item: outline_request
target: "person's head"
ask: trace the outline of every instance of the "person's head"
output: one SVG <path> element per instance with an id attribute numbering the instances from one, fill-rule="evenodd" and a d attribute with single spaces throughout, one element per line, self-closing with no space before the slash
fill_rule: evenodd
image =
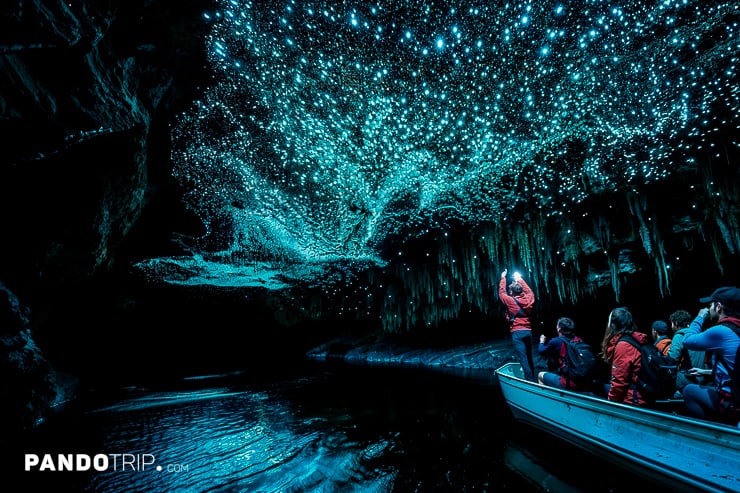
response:
<path id="1" fill-rule="evenodd" d="M 714 320 L 723 318 L 729 316 L 740 316 L 740 289 L 734 287 L 722 287 L 717 289 L 710 295 L 699 300 L 702 303 L 709 303 L 709 318 Z"/>
<path id="2" fill-rule="evenodd" d="M 652 323 L 651 328 L 653 335 L 653 337 L 657 339 L 658 337 L 665 336 L 669 335 L 669 329 L 668 325 L 665 321 L 661 320 L 657 320 Z"/>
<path id="3" fill-rule="evenodd" d="M 517 296 L 522 294 L 523 290 L 522 286 L 517 282 L 511 282 L 508 287 L 510 292 L 511 292 L 512 296 Z"/>
<path id="4" fill-rule="evenodd" d="M 558 333 L 562 334 L 563 336 L 570 337 L 574 336 L 574 321 L 567 317 L 562 317 L 558 319 L 556 324 Z"/>
<path id="5" fill-rule="evenodd" d="M 631 334 L 635 329 L 635 325 L 630 311 L 624 307 L 619 307 L 612 310 L 609 315 L 607 326 L 607 332 L 612 332 L 613 335 L 620 334 Z"/>
<path id="6" fill-rule="evenodd" d="M 683 328 L 688 327 L 693 319 L 691 315 L 688 311 L 684 310 L 678 310 L 669 315 L 669 321 L 673 330 L 675 331 Z"/>
<path id="7" fill-rule="evenodd" d="M 608 318 L 607 325 L 601 345 L 601 350 L 600 355 L 603 360 L 609 363 L 606 352 L 610 340 L 619 334 L 630 334 L 636 330 L 636 328 L 630 311 L 624 307 L 617 307 L 611 311 Z"/>

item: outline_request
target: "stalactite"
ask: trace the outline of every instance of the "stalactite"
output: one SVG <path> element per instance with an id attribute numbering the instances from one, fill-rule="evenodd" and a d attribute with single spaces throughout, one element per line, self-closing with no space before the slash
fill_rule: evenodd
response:
<path id="1" fill-rule="evenodd" d="M 663 242 L 659 232 L 657 220 L 652 223 L 652 236 L 655 247 L 654 252 L 655 253 L 654 258 L 657 274 L 659 291 L 662 297 L 670 294 L 669 273 L 665 257 L 665 250 Z"/>
<path id="2" fill-rule="evenodd" d="M 715 169 L 712 165 L 702 167 L 703 179 L 703 186 L 706 201 L 705 214 L 714 218 L 714 222 L 717 226 L 722 241 L 732 255 L 740 250 L 740 201 L 740 187 L 738 183 L 736 168 L 730 165 L 730 159 L 728 155 L 727 163 L 723 163 Z M 708 231 L 717 266 L 721 272 L 725 272 L 722 263 L 722 248 L 713 234 Z"/>
<path id="3" fill-rule="evenodd" d="M 732 255 L 736 252 L 735 243 L 735 237 L 737 237 L 737 233 L 733 234 L 731 233 L 730 229 L 721 216 L 715 215 L 715 220 L 725 244 L 729 250 Z"/>
<path id="4" fill-rule="evenodd" d="M 637 241 L 654 266 L 656 287 L 661 296 L 670 295 L 673 271 L 668 264 L 667 234 L 681 234 L 683 243 L 691 251 L 692 235 L 698 235 L 711 247 L 723 274 L 722 256 L 740 251 L 737 203 L 733 202 L 737 189 L 736 185 L 728 183 L 709 200 L 714 214 L 714 221 L 705 223 L 692 222 L 692 228 L 683 227 L 676 229 L 676 217 L 665 217 L 665 208 L 653 207 L 646 192 L 630 192 L 625 194 L 629 214 L 610 216 L 612 209 L 602 208 L 596 213 L 584 206 L 585 214 L 574 211 L 568 215 L 547 215 L 529 212 L 526 219 L 486 223 L 474 229 L 439 237 L 434 246 L 435 254 L 420 263 L 398 264 L 394 272 L 395 279 L 391 298 L 384 299 L 384 325 L 387 330 L 398 331 L 421 325 L 432 326 L 457 319 L 466 311 L 474 309 L 483 315 L 498 316 L 501 306 L 496 297 L 501 269 L 520 270 L 539 297 L 575 302 L 609 285 L 618 303 L 624 278 L 641 270 L 641 256 L 635 257 L 630 244 Z M 662 230 L 662 224 L 673 224 L 672 229 Z"/>
<path id="5" fill-rule="evenodd" d="M 722 258 L 722 247 L 714 236 L 710 236 L 710 242 L 714 255 L 717 267 L 722 275 L 724 275 L 724 268 L 721 260 Z"/>
<path id="6" fill-rule="evenodd" d="M 644 213 L 648 211 L 648 206 L 645 198 L 635 193 L 628 193 L 627 198 L 632 215 L 637 219 L 639 228 L 639 235 L 646 253 L 652 258 L 655 265 L 659 291 L 662 297 L 670 293 L 669 274 L 665 257 L 665 251 L 656 219 L 650 221 L 646 221 Z"/>
<path id="7" fill-rule="evenodd" d="M 604 217 L 600 215 L 596 215 L 593 223 L 595 236 L 604 251 L 608 251 L 611 238 L 609 223 Z"/>
<path id="8" fill-rule="evenodd" d="M 627 199 L 631 214 L 638 220 L 639 228 L 638 227 L 639 235 L 643 243 L 643 247 L 648 255 L 652 255 L 652 244 L 648 226 L 647 225 L 643 216 L 643 207 L 644 209 L 643 199 L 636 193 L 630 191 L 627 195 Z"/>
<path id="9" fill-rule="evenodd" d="M 542 211 L 537 211 L 535 227 L 531 240 L 533 243 L 532 249 L 536 254 L 538 270 L 539 274 L 536 285 L 538 290 L 543 289 L 548 292 L 551 291 L 548 280 L 552 277 L 550 271 L 553 265 L 552 256 L 552 247 L 548 230 L 548 223 Z"/>
<path id="10" fill-rule="evenodd" d="M 615 299 L 618 303 L 620 299 L 620 283 L 621 283 L 619 275 L 620 273 L 620 269 L 619 262 L 611 260 L 609 263 L 609 269 L 610 267 L 612 289 L 615 294 Z"/>

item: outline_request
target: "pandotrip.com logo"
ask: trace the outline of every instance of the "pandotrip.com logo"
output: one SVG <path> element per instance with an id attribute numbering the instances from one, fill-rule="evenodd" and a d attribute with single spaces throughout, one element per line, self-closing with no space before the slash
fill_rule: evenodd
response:
<path id="1" fill-rule="evenodd" d="M 93 454 L 76 453 L 66 454 L 44 454 L 26 453 L 24 457 L 24 472 L 70 472 L 74 471 L 125 472 L 165 471 L 170 472 L 188 472 L 188 464 L 158 464 L 155 455 L 146 453 L 138 454 L 125 453 L 107 454 Z"/>

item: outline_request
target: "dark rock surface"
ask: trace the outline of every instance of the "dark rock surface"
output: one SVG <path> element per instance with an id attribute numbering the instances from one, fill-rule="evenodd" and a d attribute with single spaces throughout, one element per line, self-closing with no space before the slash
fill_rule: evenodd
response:
<path id="1" fill-rule="evenodd" d="M 66 379 L 56 372 L 36 342 L 50 333 L 72 331 L 77 320 L 49 320 L 54 299 L 74 300 L 83 315 L 88 308 L 80 297 L 91 280 L 112 271 L 125 239 L 131 235 L 146 235 L 153 245 L 162 240 L 157 229 L 137 233 L 134 229 L 146 210 L 158 207 L 170 193 L 167 131 L 171 113 L 194 99 L 200 82 L 206 79 L 200 18 L 211 2 L 187 1 L 170 6 L 167 2 L 127 1 L 52 2 L 37 0 L 5 3 L 0 8 L 0 134 L 4 136 L 0 172 L 0 207 L 3 211 L 0 274 L 3 301 L 0 310 L 3 372 L 0 393 L 8 419 L 3 420 L 0 436 L 33 426 L 50 410 L 71 397 L 74 379 Z"/>
<path id="2" fill-rule="evenodd" d="M 494 370 L 507 362 L 517 361 L 509 338 L 475 343 L 448 345 L 421 345 L 417 342 L 400 342 L 386 333 L 378 333 L 359 337 L 343 336 L 316 347 L 307 352 L 307 357 L 312 360 L 325 361 L 337 360 L 353 364 L 382 365 L 398 365 L 432 369 L 483 370 Z"/>

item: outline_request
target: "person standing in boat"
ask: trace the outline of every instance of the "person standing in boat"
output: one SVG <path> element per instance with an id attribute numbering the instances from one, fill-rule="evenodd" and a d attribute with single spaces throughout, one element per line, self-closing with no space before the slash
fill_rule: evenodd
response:
<path id="1" fill-rule="evenodd" d="M 499 298 L 506 308 L 506 315 L 515 352 L 523 369 L 525 380 L 537 382 L 534 372 L 534 364 L 532 352 L 532 340 L 530 315 L 535 301 L 534 293 L 518 272 L 514 272 L 512 277 L 513 281 L 507 287 L 507 276 L 508 270 L 504 270 L 501 274 L 498 292 Z"/>
<path id="2" fill-rule="evenodd" d="M 556 323 L 556 329 L 558 336 L 553 338 L 548 342 L 544 333 L 540 337 L 538 351 L 539 355 L 548 360 L 548 371 L 543 371 L 538 373 L 538 382 L 548 386 L 579 391 L 583 391 L 590 390 L 591 384 L 591 379 L 585 380 L 569 379 L 565 373 L 567 367 L 566 344 L 569 341 L 580 341 L 579 336 L 575 335 L 575 323 L 571 318 L 565 317 L 560 317 Z"/>
<path id="3" fill-rule="evenodd" d="M 713 292 L 710 296 L 700 299 L 700 303 L 709 303 L 709 307 L 700 309 L 696 319 L 690 324 L 683 346 L 690 350 L 704 350 L 711 355 L 712 368 L 711 372 L 714 378 L 713 385 L 688 384 L 682 391 L 686 408 L 689 414 L 695 417 L 728 423 L 734 425 L 740 420 L 740 410 L 734 405 L 731 377 L 735 368 L 735 359 L 740 341 L 740 290 L 736 287 L 721 287 Z M 703 374 L 700 368 L 691 368 L 692 373 Z"/>
<path id="4" fill-rule="evenodd" d="M 607 400 L 641 407 L 646 405 L 647 401 L 640 395 L 636 383 L 638 374 L 642 364 L 641 351 L 628 342 L 619 340 L 627 334 L 640 344 L 650 343 L 647 334 L 637 331 L 631 312 L 626 307 L 617 307 L 610 312 L 607 325 L 602 343 L 600 356 L 611 368 L 610 382 L 606 386 Z"/>

